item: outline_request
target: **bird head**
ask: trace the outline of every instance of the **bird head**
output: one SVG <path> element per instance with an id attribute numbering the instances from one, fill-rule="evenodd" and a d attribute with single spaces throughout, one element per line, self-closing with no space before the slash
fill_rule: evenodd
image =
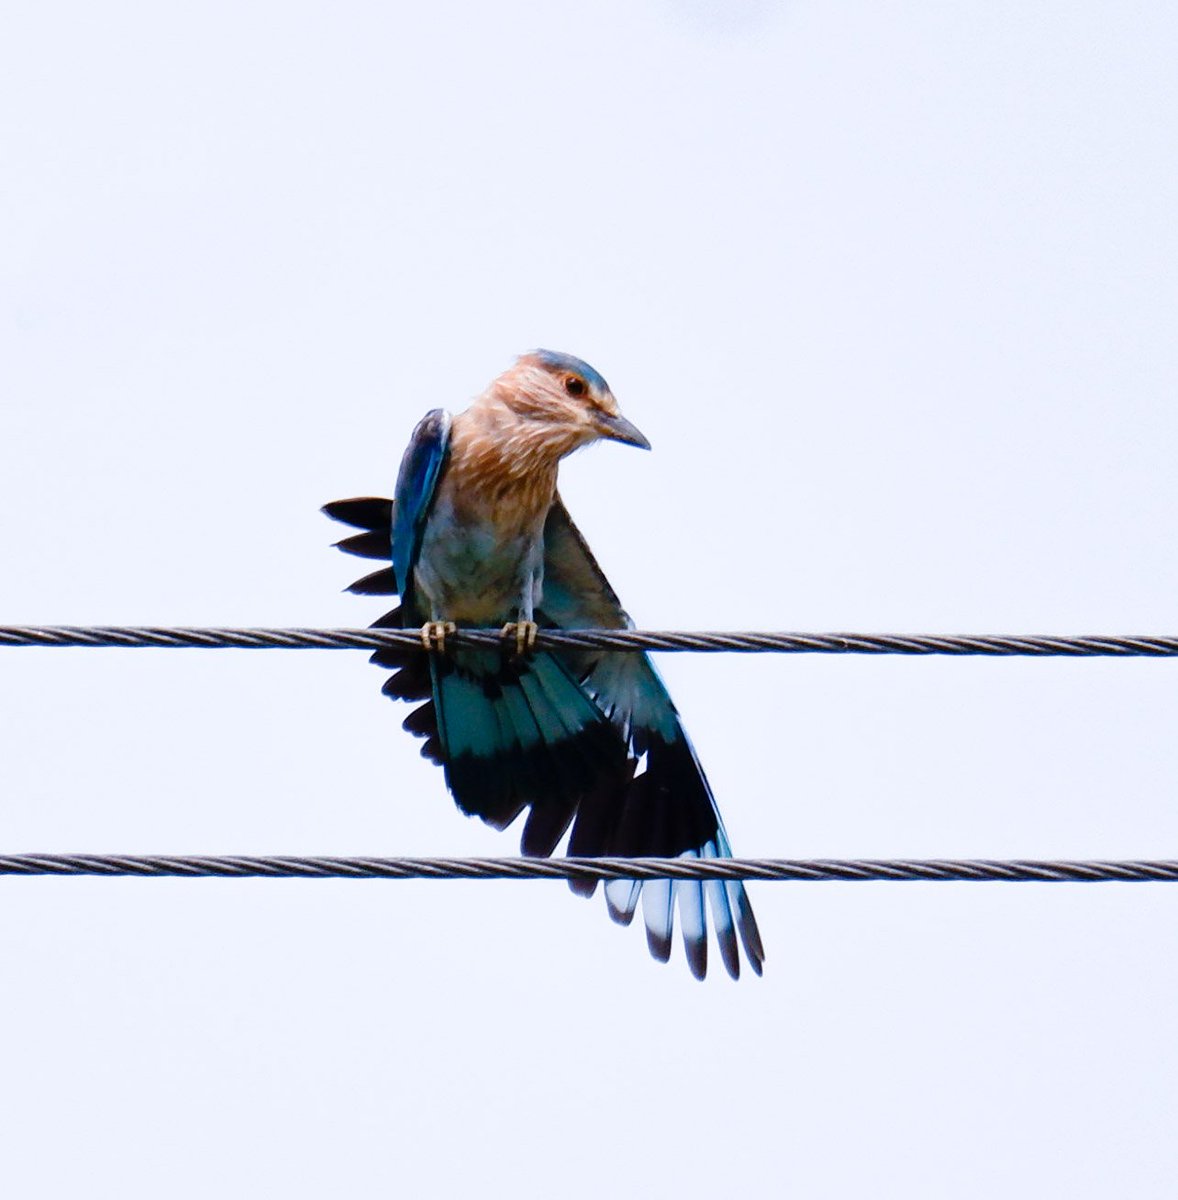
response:
<path id="1" fill-rule="evenodd" d="M 608 439 L 647 449 L 651 446 L 642 433 L 620 413 L 619 406 L 604 378 L 585 362 L 569 354 L 545 350 L 535 350 L 520 357 L 512 367 L 495 381 L 491 390 L 497 401 L 511 411 L 513 417 L 523 421 L 536 437 L 552 445 L 561 455 L 598 439 Z"/>

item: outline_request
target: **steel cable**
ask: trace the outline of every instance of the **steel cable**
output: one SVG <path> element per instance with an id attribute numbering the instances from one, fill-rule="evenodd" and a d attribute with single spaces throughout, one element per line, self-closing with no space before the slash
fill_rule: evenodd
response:
<path id="1" fill-rule="evenodd" d="M 1086 883 L 1105 882 L 1178 882 L 1178 860 L 1083 861 L 1071 860 L 869 860 L 745 858 L 719 859 L 675 858 L 510 858 L 274 856 L 36 854 L 0 855 L 0 875 L 225 878 L 440 879 L 686 880 L 798 881 L 1011 882 Z"/>
<path id="2" fill-rule="evenodd" d="M 842 633 L 648 631 L 636 630 L 540 630 L 538 648 L 596 649 L 631 651 L 933 655 L 965 656 L 1100 657 L 1178 657 L 1178 637 L 1091 635 L 1069 637 L 1030 635 L 909 635 Z M 349 649 L 372 650 L 388 646 L 422 647 L 417 629 L 285 628 L 209 628 L 150 626 L 40 626 L 0 625 L 0 646 L 29 647 L 264 649 Z M 497 646 L 504 642 L 499 630 L 460 629 L 447 641 L 460 645 Z"/>

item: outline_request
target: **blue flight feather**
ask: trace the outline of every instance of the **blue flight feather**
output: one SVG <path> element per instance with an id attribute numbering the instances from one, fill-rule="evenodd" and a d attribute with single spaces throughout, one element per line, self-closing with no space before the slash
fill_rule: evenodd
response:
<path id="1" fill-rule="evenodd" d="M 409 596 L 411 573 L 420 549 L 422 532 L 447 454 L 451 420 L 450 415 L 440 408 L 428 413 L 417 425 L 402 459 L 396 485 L 393 515 L 391 557 L 399 593 L 404 599 Z"/>

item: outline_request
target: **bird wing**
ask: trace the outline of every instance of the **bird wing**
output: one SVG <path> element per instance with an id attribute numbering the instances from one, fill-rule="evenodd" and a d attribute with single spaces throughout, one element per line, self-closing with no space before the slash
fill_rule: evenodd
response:
<path id="1" fill-rule="evenodd" d="M 626 740 L 641 769 L 610 804 L 601 803 L 595 812 L 583 811 L 574 826 L 568 853 L 575 855 L 730 857 L 732 852 L 711 788 L 663 681 L 645 653 L 567 650 L 561 654 L 582 685 Z M 674 905 L 677 900 L 691 969 L 701 976 L 706 965 L 705 893 L 711 906 L 724 966 L 735 977 L 740 970 L 735 938 L 739 935 L 753 969 L 759 974 L 765 953 L 743 883 L 662 880 L 649 882 L 612 881 L 605 886 L 611 915 L 623 924 L 631 921 L 641 894 L 649 946 L 656 957 L 665 960 L 670 953 Z M 546 520 L 543 600 L 540 621 L 563 628 L 630 628 L 634 625 L 558 496 Z M 580 884 L 573 889 L 587 894 L 593 889 Z"/>
<path id="2" fill-rule="evenodd" d="M 401 461 L 393 500 L 377 497 L 363 497 L 331 502 L 322 509 L 328 517 L 364 531 L 335 543 L 340 550 L 363 557 L 384 559 L 389 564 L 356 581 L 347 590 L 355 594 L 400 595 L 403 602 L 373 621 L 372 628 L 403 628 L 403 608 L 413 611 L 411 577 L 420 550 L 422 533 L 447 456 L 451 418 L 443 409 L 431 410 L 416 426 Z M 426 740 L 421 753 L 435 763 L 443 764 L 443 751 L 438 732 L 429 660 L 419 652 L 400 646 L 385 646 L 370 655 L 371 663 L 396 672 L 387 678 L 381 690 L 390 698 L 412 702 L 426 701 L 404 721 L 405 729 Z"/>
<path id="3" fill-rule="evenodd" d="M 423 529 L 431 506 L 436 486 L 447 456 L 451 423 L 451 416 L 441 408 L 430 411 L 416 426 L 402 460 L 395 489 L 392 522 L 392 565 L 398 592 L 405 603 L 411 599 L 411 574 L 420 550 Z"/>
<path id="4" fill-rule="evenodd" d="M 400 595 L 405 601 L 420 548 L 422 533 L 448 452 L 451 417 L 445 410 L 435 409 L 426 414 L 415 428 L 401 461 L 393 501 L 377 497 L 363 497 L 331 502 L 321 510 L 331 518 L 364 531 L 335 543 L 342 551 L 362 557 L 385 560 L 391 563 L 355 581 L 347 590 L 353 594 L 376 595 Z M 401 625 L 386 619 L 390 613 L 375 623 L 379 626 Z"/>
<path id="5" fill-rule="evenodd" d="M 557 494 L 548 514 L 544 530 L 545 553 L 544 564 L 543 609 L 553 624 L 565 628 L 630 628 L 633 624 L 591 552 L 584 538 L 571 519 L 561 499 Z"/>

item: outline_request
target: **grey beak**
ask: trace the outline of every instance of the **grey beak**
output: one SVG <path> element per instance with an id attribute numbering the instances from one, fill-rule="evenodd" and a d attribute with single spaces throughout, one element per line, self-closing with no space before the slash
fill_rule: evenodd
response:
<path id="1" fill-rule="evenodd" d="M 605 416 L 600 419 L 599 426 L 603 437 L 643 449 L 651 450 L 650 443 L 637 427 L 625 418 L 620 416 Z"/>

